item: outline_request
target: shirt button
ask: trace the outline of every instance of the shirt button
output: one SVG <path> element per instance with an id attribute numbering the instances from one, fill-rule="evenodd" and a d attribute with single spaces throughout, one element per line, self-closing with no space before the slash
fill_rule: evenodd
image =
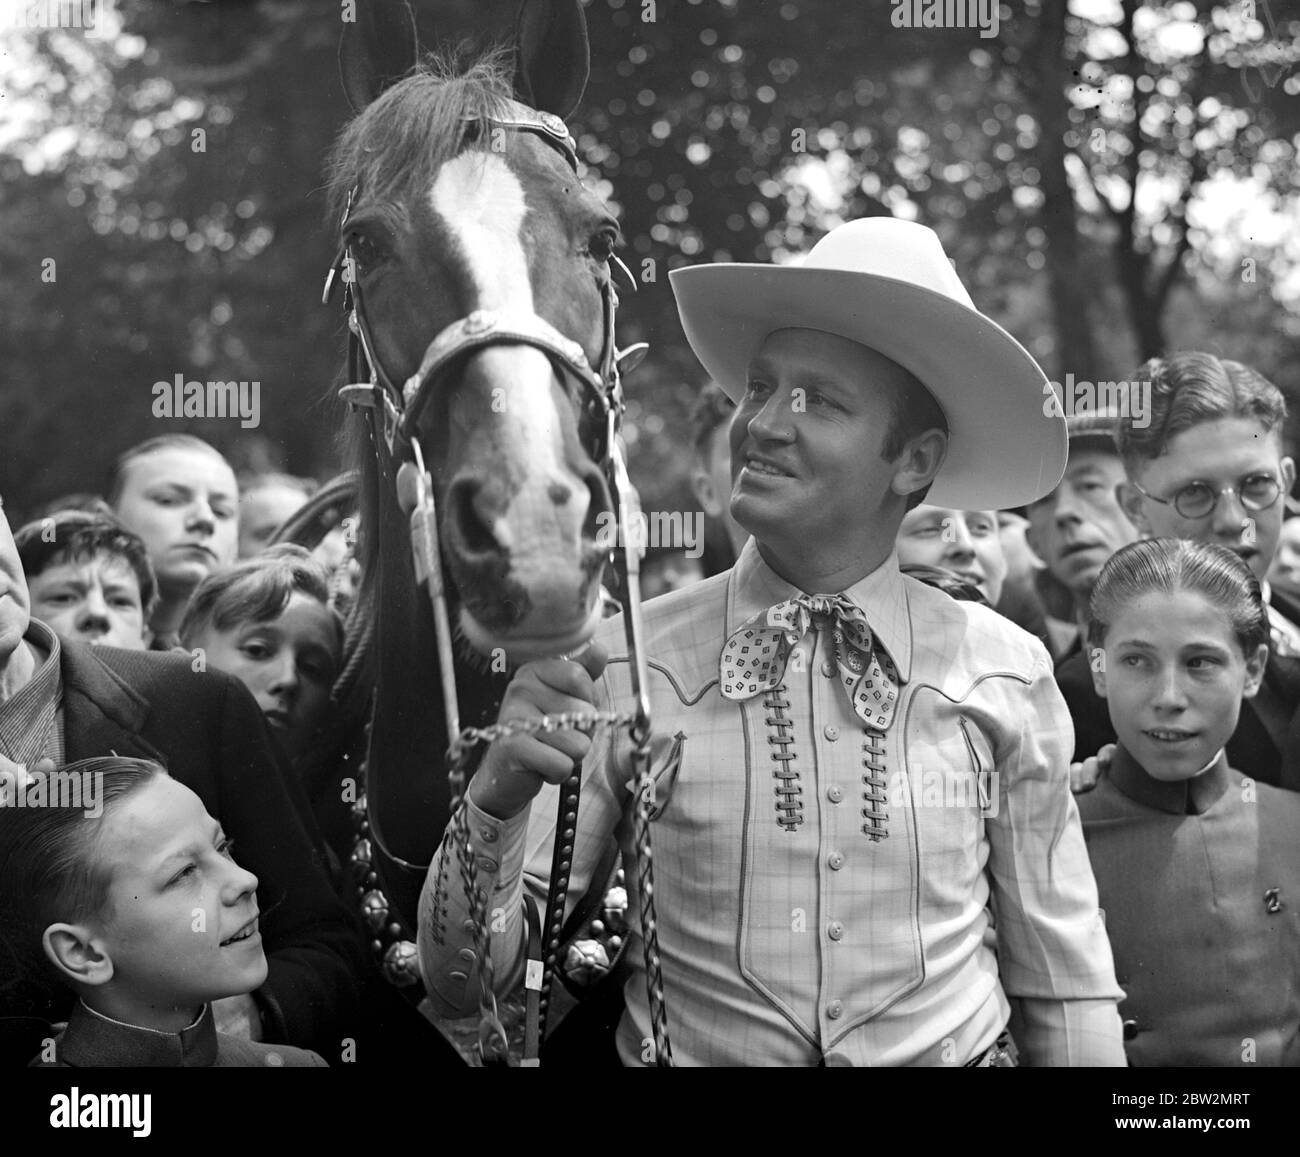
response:
<path id="1" fill-rule="evenodd" d="M 454 981 L 463 982 L 467 981 L 468 977 L 467 973 L 459 970 L 453 970 L 448 973 L 448 978 Z"/>
<path id="2" fill-rule="evenodd" d="M 841 853 L 833 852 L 828 857 L 828 864 L 831 869 L 837 871 L 843 867 L 845 859 Z"/>
<path id="3" fill-rule="evenodd" d="M 834 803 L 838 803 L 842 802 L 844 795 L 843 789 L 836 785 L 832 785 L 827 790 L 827 797 L 830 802 Z"/>
<path id="4" fill-rule="evenodd" d="M 1139 1034 L 1139 1026 L 1137 1021 L 1133 1019 L 1129 1019 L 1124 1021 L 1122 1025 L 1123 1040 L 1134 1040 Z"/>
<path id="5" fill-rule="evenodd" d="M 833 1000 L 827 1005 L 826 1014 L 830 1019 L 837 1019 L 843 1015 L 843 1003 L 839 1000 Z"/>
<path id="6" fill-rule="evenodd" d="M 829 938 L 835 941 L 841 940 L 844 932 L 844 927 L 842 923 L 838 921 L 831 921 L 827 927 L 827 934 Z"/>
<path id="7" fill-rule="evenodd" d="M 828 678 L 832 677 L 835 673 L 835 665 L 831 659 L 825 659 L 821 664 L 820 670 L 822 675 Z"/>
<path id="8" fill-rule="evenodd" d="M 828 724 L 824 728 L 823 734 L 828 741 L 836 741 L 839 737 L 839 728 L 832 724 Z"/>
<path id="9" fill-rule="evenodd" d="M 471 949 L 466 948 L 458 951 L 458 959 L 464 963 L 472 965 L 476 962 L 477 958 L 476 953 Z"/>
<path id="10" fill-rule="evenodd" d="M 495 843 L 498 839 L 498 833 L 496 829 L 484 826 L 480 830 L 479 835 L 482 840 L 487 843 Z"/>
<path id="11" fill-rule="evenodd" d="M 498 869 L 499 865 L 497 861 L 487 856 L 480 856 L 477 861 L 477 866 L 480 871 L 487 873 L 495 873 Z"/>

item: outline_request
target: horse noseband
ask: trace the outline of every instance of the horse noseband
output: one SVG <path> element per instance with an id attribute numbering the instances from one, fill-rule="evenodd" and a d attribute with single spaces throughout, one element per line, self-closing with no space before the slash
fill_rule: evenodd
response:
<path id="1" fill-rule="evenodd" d="M 498 344 L 520 344 L 533 347 L 546 354 L 554 365 L 578 381 L 598 398 L 603 409 L 609 405 L 604 382 L 592 369 L 580 344 L 564 335 L 537 314 L 529 312 L 478 310 L 444 328 L 429 345 L 420 366 L 405 382 L 402 389 L 403 411 L 400 433 L 408 440 L 415 435 L 419 418 L 440 376 L 458 360 L 476 350 Z"/>

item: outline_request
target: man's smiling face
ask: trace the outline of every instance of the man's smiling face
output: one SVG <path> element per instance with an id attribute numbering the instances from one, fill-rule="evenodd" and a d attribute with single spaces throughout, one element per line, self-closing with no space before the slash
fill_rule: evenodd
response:
<path id="1" fill-rule="evenodd" d="M 731 514 L 761 541 L 845 542 L 846 547 L 884 535 L 892 542 L 897 526 L 885 526 L 882 508 L 890 495 L 896 467 L 882 456 L 892 419 L 888 385 L 907 390 L 911 379 L 899 366 L 864 346 L 834 335 L 803 329 L 787 329 L 771 333 L 750 363 L 746 391 L 730 428 L 733 478 Z"/>
<path id="2" fill-rule="evenodd" d="M 1240 555 L 1258 579 L 1264 578 L 1274 557 L 1285 513 L 1284 497 L 1294 482 L 1294 463 L 1282 454 L 1280 430 L 1269 431 L 1256 419 L 1232 417 L 1199 423 L 1170 438 L 1164 455 L 1138 465 L 1133 481 L 1150 495 L 1170 501 L 1161 503 L 1128 488 L 1125 503 L 1144 534 L 1150 537 L 1175 537 L 1222 545 Z M 1231 486 L 1235 492 L 1220 495 L 1212 512 L 1199 518 L 1183 517 L 1171 501 L 1181 489 L 1198 480 L 1216 491 Z M 1269 475 L 1280 484 L 1279 498 L 1261 512 L 1244 508 L 1236 491 L 1244 479 Z"/>

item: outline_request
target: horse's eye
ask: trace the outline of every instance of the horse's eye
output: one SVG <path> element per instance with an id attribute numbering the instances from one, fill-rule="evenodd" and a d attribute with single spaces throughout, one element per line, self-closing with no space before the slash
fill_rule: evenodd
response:
<path id="1" fill-rule="evenodd" d="M 385 249 L 370 236 L 363 232 L 356 232 L 348 239 L 349 251 L 362 271 L 370 270 L 381 264 L 387 255 Z"/>

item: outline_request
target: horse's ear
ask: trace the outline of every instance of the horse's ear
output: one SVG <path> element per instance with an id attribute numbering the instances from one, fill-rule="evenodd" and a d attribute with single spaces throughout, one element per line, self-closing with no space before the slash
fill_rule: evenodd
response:
<path id="1" fill-rule="evenodd" d="M 346 8 L 339 48 L 339 66 L 346 96 L 354 113 L 359 113 L 386 88 L 416 64 L 419 56 L 418 38 L 414 16 L 407 0 L 355 0 Z"/>
<path id="2" fill-rule="evenodd" d="M 519 12 L 516 31 L 516 70 L 514 84 L 516 99 L 541 111 L 548 111 L 566 119 L 576 109 L 587 82 L 590 66 L 590 52 L 585 16 L 580 0 L 523 0 Z"/>

